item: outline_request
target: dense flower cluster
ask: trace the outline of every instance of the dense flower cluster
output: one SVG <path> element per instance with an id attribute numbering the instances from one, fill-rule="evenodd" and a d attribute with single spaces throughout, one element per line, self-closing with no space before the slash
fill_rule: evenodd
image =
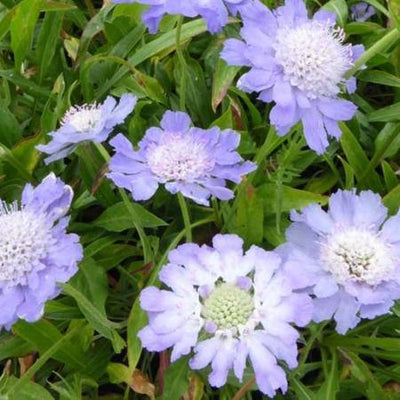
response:
<path id="1" fill-rule="evenodd" d="M 35 188 L 28 184 L 22 194 L 21 207 L 16 203 L 8 204 L 0 202 L 0 326 L 8 329 L 20 318 L 30 322 L 38 320 L 43 314 L 44 306 L 46 301 L 55 297 L 60 293 L 57 282 L 66 283 L 77 271 L 77 263 L 82 257 L 82 249 L 75 234 L 66 234 L 68 219 L 65 215 L 69 208 L 72 198 L 72 189 L 51 173 Z"/>
<path id="2" fill-rule="evenodd" d="M 167 14 L 174 15 L 182 15 L 188 17 L 192 17 L 201 16 L 206 21 L 208 29 L 211 33 L 219 32 L 228 22 L 229 11 L 233 16 L 255 0 L 113 0 L 113 3 L 121 4 L 122 3 L 139 3 L 151 6 L 142 16 L 143 22 L 148 28 L 150 33 L 157 33 L 159 24 L 163 16 Z"/>
<path id="3" fill-rule="evenodd" d="M 110 172 L 108 176 L 117 185 L 130 191 L 135 200 L 146 200 L 153 196 L 160 184 L 164 184 L 167 190 L 174 194 L 178 192 L 200 204 L 209 205 L 208 199 L 212 195 L 223 200 L 233 199 L 233 192 L 225 186 L 227 180 L 239 183 L 242 176 L 254 170 L 257 166 L 250 161 L 243 162 L 241 157 L 236 150 L 240 140 L 239 134 L 231 130 L 221 130 L 217 127 L 206 130 L 190 127 L 191 121 L 187 113 L 167 111 L 161 121 L 161 128 L 153 127 L 147 130 L 146 134 L 139 144 L 139 150 L 134 152 L 132 144 L 121 133 L 109 142 L 117 150 L 110 162 Z"/>
<path id="4" fill-rule="evenodd" d="M 288 272 L 293 286 L 298 289 L 305 289 L 314 295 L 314 320 L 319 322 L 333 317 L 337 323 L 337 332 L 343 333 L 357 325 L 361 318 L 371 319 L 388 312 L 396 299 L 400 299 L 400 232 L 398 228 L 400 223 L 400 213 L 386 220 L 387 210 L 382 204 L 380 196 L 369 191 L 363 191 L 358 195 L 353 191 L 339 191 L 330 197 L 329 208 L 325 213 L 316 203 L 307 207 L 300 213 L 293 211 L 291 216 L 293 222 L 287 231 L 287 243 L 281 248 L 281 252 L 287 260 L 285 267 Z"/>
<path id="5" fill-rule="evenodd" d="M 37 146 L 37 149 L 50 155 L 44 160 L 47 164 L 65 157 L 72 153 L 80 143 L 90 141 L 99 143 L 105 141 L 116 125 L 121 124 L 125 119 L 134 109 L 137 99 L 134 95 L 126 94 L 121 97 L 118 105 L 113 97 L 108 96 L 103 104 L 95 104 L 71 107 L 64 116 L 61 123 L 61 127 L 56 131 L 48 133 L 52 138 L 49 144 Z"/>
<path id="6" fill-rule="evenodd" d="M 238 87 L 247 92 L 259 92 L 259 100 L 276 103 L 271 112 L 270 119 L 280 135 L 286 134 L 298 121 L 302 121 L 304 134 L 308 145 L 319 154 L 323 153 L 328 145 L 327 135 L 339 138 L 341 133 L 337 122 L 351 119 L 356 111 L 356 106 L 349 101 L 338 97 L 342 85 L 346 84 L 349 92 L 355 91 L 355 78 L 345 79 L 345 73 L 363 51 L 363 46 L 344 45 L 344 32 L 335 25 L 335 15 L 326 11 L 318 11 L 312 19 L 308 18 L 306 8 L 302 0 L 288 0 L 285 5 L 273 12 L 257 1 L 248 6 L 243 14 L 243 27 L 240 33 L 244 41 L 233 39 L 227 40 L 221 56 L 229 65 L 241 65 L 250 67 L 250 71 L 244 74 L 238 81 Z"/>
<path id="7" fill-rule="evenodd" d="M 216 235 L 213 240 L 213 247 L 183 244 L 169 254 L 169 263 L 160 271 L 160 280 L 172 290 L 161 290 L 155 287 L 149 287 L 143 290 L 140 298 L 142 308 L 148 312 L 150 324 L 138 332 L 143 344 L 149 351 L 161 351 L 173 346 L 172 361 L 190 353 L 193 347 L 195 355 L 190 361 L 191 369 L 201 369 L 210 364 L 212 369 L 209 379 L 211 385 L 219 387 L 226 383 L 228 373 L 232 368 L 238 379 L 242 380 L 248 357 L 251 362 L 260 390 L 273 397 L 278 389 L 286 392 L 287 384 L 285 373 L 278 361 L 283 359 L 291 369 L 297 365 L 297 341 L 299 334 L 291 325 L 305 326 L 309 321 L 312 313 L 311 300 L 307 295 L 294 293 L 286 279 L 280 272 L 281 258 L 275 253 L 253 246 L 244 254 L 242 241 L 237 235 Z"/>

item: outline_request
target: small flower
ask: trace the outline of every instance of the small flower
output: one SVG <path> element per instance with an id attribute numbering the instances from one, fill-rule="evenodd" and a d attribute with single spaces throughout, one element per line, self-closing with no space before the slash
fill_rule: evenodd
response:
<path id="1" fill-rule="evenodd" d="M 299 334 L 290 323 L 304 326 L 309 322 L 312 312 L 311 300 L 307 295 L 294 293 L 280 272 L 281 261 L 278 254 L 253 246 L 244 254 L 242 241 L 237 235 L 216 235 L 213 240 L 213 247 L 191 244 L 183 244 L 169 254 L 169 263 L 160 271 L 160 280 L 173 290 L 161 290 L 155 287 L 149 287 L 143 290 L 140 297 L 141 307 L 149 313 L 149 324 L 138 333 L 143 345 L 150 351 L 162 351 L 173 346 L 171 357 L 172 362 L 194 350 L 194 356 L 189 362 L 191 369 L 201 369 L 210 364 L 212 369 L 209 379 L 211 386 L 222 387 L 226 382 L 228 373 L 232 368 L 237 378 L 241 381 L 249 357 L 260 390 L 272 398 L 278 389 L 286 392 L 287 384 L 285 373 L 278 361 L 284 361 L 291 369 L 297 365 L 297 341 Z"/>
<path id="2" fill-rule="evenodd" d="M 374 7 L 367 3 L 363 2 L 360 2 L 355 4 L 350 8 L 351 12 L 351 16 L 352 20 L 354 20 L 358 22 L 364 22 L 366 21 L 374 15 L 376 14 Z"/>
<path id="3" fill-rule="evenodd" d="M 39 145 L 35 148 L 51 156 L 45 158 L 45 163 L 47 164 L 65 157 L 72 153 L 80 143 L 90 141 L 99 143 L 105 141 L 116 125 L 121 124 L 124 120 L 132 111 L 136 104 L 137 98 L 131 94 L 126 94 L 121 97 L 118 106 L 115 99 L 109 96 L 103 104 L 95 104 L 71 107 L 64 116 L 61 122 L 61 127 L 57 130 L 48 134 L 53 138 L 47 145 Z"/>
<path id="4" fill-rule="evenodd" d="M 126 3 L 139 3 L 151 6 L 150 9 L 143 13 L 142 19 L 144 24 L 148 27 L 150 33 L 157 33 L 159 24 L 163 16 L 167 14 L 180 15 L 193 18 L 193 17 L 200 16 L 205 19 L 208 29 L 211 33 L 218 33 L 228 22 L 229 11 L 233 15 L 235 15 L 254 0 L 113 0 L 113 3 L 119 4 Z"/>
<path id="5" fill-rule="evenodd" d="M 331 196 L 328 211 L 323 211 L 320 206 L 314 204 L 305 208 L 299 213 L 293 211 L 291 217 L 293 222 L 286 232 L 287 243 L 282 246 L 280 252 L 286 258 L 285 269 L 294 287 L 298 289 L 308 288 L 314 298 L 314 321 L 319 322 L 333 317 L 337 324 L 336 330 L 342 334 L 357 325 L 361 318 L 371 319 L 388 312 L 396 299 L 400 298 L 400 231 L 398 227 L 400 223 L 400 213 L 387 219 L 387 210 L 381 202 L 380 196 L 370 191 L 363 191 L 358 195 L 353 191 L 339 191 Z"/>
<path id="6" fill-rule="evenodd" d="M 327 135 L 339 138 L 341 134 L 337 121 L 350 120 L 356 112 L 356 106 L 351 102 L 337 97 L 345 83 L 350 93 L 355 90 L 355 78 L 346 79 L 345 75 L 363 50 L 362 46 L 354 46 L 342 44 L 345 38 L 343 30 L 335 25 L 335 15 L 329 12 L 320 10 L 312 19 L 308 19 L 306 7 L 301 0 L 287 0 L 286 5 L 277 9 L 274 13 L 259 2 L 255 2 L 248 6 L 242 14 L 244 24 L 241 32 L 244 42 L 236 39 L 228 39 L 220 56 L 230 65 L 241 65 L 250 67 L 250 71 L 244 74 L 238 81 L 238 87 L 247 92 L 260 92 L 259 99 L 265 102 L 275 101 L 276 105 L 271 109 L 270 121 L 276 128 L 279 135 L 285 135 L 298 121 L 302 121 L 304 134 L 308 145 L 319 154 L 324 153 L 328 144 Z"/>
<path id="7" fill-rule="evenodd" d="M 135 200 L 146 200 L 153 196 L 160 184 L 164 184 L 167 190 L 174 194 L 178 192 L 200 204 L 209 205 L 208 199 L 212 195 L 223 200 L 233 199 L 233 192 L 225 187 L 227 179 L 239 184 L 242 176 L 254 170 L 257 166 L 250 161 L 243 162 L 241 157 L 236 150 L 240 140 L 239 134 L 231 130 L 221 130 L 216 127 L 206 130 L 198 128 L 190 128 L 191 121 L 187 113 L 167 111 L 161 121 L 161 129 L 154 127 L 148 129 L 144 137 L 139 144 L 139 151 L 134 151 L 132 145 L 127 138 L 119 134 L 109 142 L 117 151 L 110 161 L 110 172 L 108 176 L 118 186 L 129 190 Z"/>
<path id="8" fill-rule="evenodd" d="M 66 215 L 72 199 L 72 189 L 51 173 L 35 188 L 28 184 L 24 187 L 20 208 L 16 202 L 9 204 L 0 201 L 0 327 L 8 329 L 20 318 L 30 322 L 38 320 L 43 314 L 45 302 L 57 296 L 60 291 L 57 282 L 66 283 L 77 271 L 77 263 L 82 257 L 82 249 L 79 243 L 77 235 L 65 233 L 68 222 Z"/>

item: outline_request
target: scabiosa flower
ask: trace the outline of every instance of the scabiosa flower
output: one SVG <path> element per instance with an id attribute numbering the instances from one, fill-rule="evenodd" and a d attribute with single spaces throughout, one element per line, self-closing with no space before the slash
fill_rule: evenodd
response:
<path id="1" fill-rule="evenodd" d="M 298 333 L 291 323 L 303 326 L 309 322 L 312 312 L 312 305 L 309 295 L 294 293 L 283 275 L 279 273 L 281 262 L 280 257 L 253 245 L 244 255 L 242 239 L 235 235 L 216 235 L 213 240 L 213 247 L 191 244 L 183 244 L 169 254 L 169 263 L 160 271 L 160 280 L 172 290 L 162 290 L 152 286 L 144 289 L 140 296 L 141 307 L 148 312 L 149 324 L 138 333 L 143 345 L 150 351 L 162 351 L 172 346 L 172 361 L 190 353 L 193 348 L 195 354 L 188 364 L 193 369 L 201 369 L 210 364 L 212 369 L 209 379 L 210 384 L 217 387 L 224 386 L 229 372 L 232 368 L 237 378 L 241 381 L 249 357 L 256 377 L 256 381 L 261 391 L 272 397 L 278 389 L 286 392 L 287 384 L 285 373 L 278 361 L 284 361 L 291 369 L 297 365 L 297 345 Z"/>
<path id="2" fill-rule="evenodd" d="M 30 322 L 36 321 L 42 316 L 46 300 L 56 297 L 60 291 L 57 282 L 65 283 L 77 272 L 77 263 L 82 257 L 82 249 L 75 234 L 66 234 L 68 219 L 65 215 L 70 205 L 73 193 L 71 188 L 56 178 L 54 174 L 50 174 L 34 189 L 29 183 L 24 187 L 20 208 L 16 202 L 9 204 L 0 201 L 0 327 L 8 329 L 20 318 Z"/>
<path id="3" fill-rule="evenodd" d="M 374 15 L 376 14 L 374 7 L 369 4 L 365 2 L 360 2 L 355 4 L 350 8 L 351 14 L 351 18 L 356 21 L 359 22 L 364 22 L 366 21 Z"/>
<path id="4" fill-rule="evenodd" d="M 161 121 L 161 128 L 152 127 L 148 129 L 144 137 L 140 142 L 138 151 L 134 151 L 132 145 L 128 139 L 120 133 L 110 141 L 116 152 L 110 161 L 110 172 L 108 176 L 118 186 L 129 190 L 135 200 L 146 200 L 153 196 L 160 184 L 165 184 L 166 189 L 173 194 L 178 192 L 200 204 L 209 205 L 208 199 L 212 195 L 223 200 L 233 199 L 233 192 L 225 187 L 226 179 L 240 184 L 242 176 L 254 170 L 257 166 L 250 161 L 243 162 L 241 157 L 236 150 L 240 140 L 239 134 L 231 130 L 221 130 L 216 127 L 206 130 L 198 128 L 190 128 L 191 121 L 187 113 L 167 111 Z"/>
<path id="5" fill-rule="evenodd" d="M 285 269 L 294 287 L 298 289 L 308 288 L 314 297 L 314 321 L 319 322 L 333 317 L 337 324 L 336 329 L 341 334 L 356 326 L 361 318 L 371 319 L 388 312 L 396 299 L 400 298 L 400 232 L 398 228 L 400 223 L 400 213 L 386 220 L 387 210 L 381 202 L 380 196 L 370 191 L 363 191 L 358 195 L 353 191 L 339 191 L 330 197 L 328 211 L 323 211 L 319 205 L 313 204 L 303 209 L 300 213 L 293 211 L 291 215 L 292 223 L 286 232 L 287 242 L 280 250 L 286 257 Z"/>
<path id="6" fill-rule="evenodd" d="M 226 40 L 221 56 L 229 65 L 241 65 L 250 67 L 250 71 L 244 74 L 238 81 L 238 87 L 247 92 L 260 92 L 259 99 L 265 102 L 275 101 L 276 105 L 271 109 L 270 119 L 280 135 L 285 135 L 298 121 L 302 121 L 304 134 L 308 145 L 319 154 L 323 153 L 328 145 L 327 135 L 339 138 L 341 134 L 337 121 L 350 120 L 356 112 L 356 106 L 351 102 L 338 97 L 341 85 L 346 84 L 350 92 L 355 91 L 355 77 L 346 81 L 345 74 L 363 50 L 362 46 L 344 45 L 344 31 L 335 26 L 335 15 L 326 11 L 319 10 L 312 19 L 308 19 L 305 4 L 300 0 L 287 0 L 286 5 L 278 8 L 274 13 L 259 2 L 255 2 L 248 6 L 242 14 L 244 24 L 240 34 L 245 42 L 235 39 Z"/>
<path id="7" fill-rule="evenodd" d="M 254 0 L 113 0 L 113 3 L 119 4 L 124 3 L 139 3 L 151 6 L 150 9 L 143 13 L 142 19 L 144 24 L 148 27 L 150 33 L 157 33 L 159 24 L 163 16 L 167 14 L 178 15 L 182 15 L 188 17 L 192 17 L 200 16 L 205 19 L 208 29 L 211 33 L 218 33 L 228 22 L 228 11 L 234 16 L 247 5 Z"/>
<path id="8" fill-rule="evenodd" d="M 41 151 L 51 155 L 44 160 L 46 164 L 63 158 L 72 153 L 80 143 L 90 141 L 99 143 L 105 141 L 116 125 L 121 124 L 124 120 L 132 111 L 136 104 L 137 98 L 129 94 L 125 94 L 121 97 L 118 105 L 113 97 L 108 96 L 103 104 L 95 104 L 71 107 L 64 116 L 61 122 L 61 127 L 57 130 L 48 134 L 53 138 L 47 145 L 38 145 L 36 148 Z"/>

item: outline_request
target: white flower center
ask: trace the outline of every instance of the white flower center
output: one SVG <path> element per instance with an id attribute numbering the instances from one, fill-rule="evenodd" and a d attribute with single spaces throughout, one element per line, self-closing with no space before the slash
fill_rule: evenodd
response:
<path id="1" fill-rule="evenodd" d="M 216 289 L 208 296 L 204 302 L 202 310 L 203 317 L 208 321 L 214 322 L 218 329 L 228 329 L 238 327 L 247 323 L 255 307 L 253 297 L 249 292 L 230 284 L 224 283 L 216 287 Z"/>
<path id="2" fill-rule="evenodd" d="M 194 139 L 188 134 L 187 136 L 177 135 L 163 144 L 151 147 L 147 150 L 147 160 L 151 171 L 165 182 L 172 181 L 179 181 L 192 182 L 208 174 L 213 168 L 215 163 L 214 158 L 207 150 L 204 143 L 199 140 Z"/>
<path id="3" fill-rule="evenodd" d="M 323 244 L 321 254 L 321 260 L 325 269 L 333 274 L 338 283 L 345 283 L 351 280 L 362 282 L 373 286 L 385 281 L 392 279 L 397 261 L 389 245 L 383 242 L 377 235 L 372 232 L 358 228 L 352 228 L 339 232 L 328 237 L 326 243 Z"/>
<path id="4" fill-rule="evenodd" d="M 345 82 L 344 74 L 350 67 L 352 63 L 352 52 L 351 45 L 343 45 L 344 37 L 344 32 L 340 28 L 329 26 L 328 24 L 317 21 L 310 21 L 295 28 L 280 28 L 277 33 L 275 48 L 276 52 L 275 57 L 283 68 L 284 73 L 292 86 L 294 86 L 305 92 L 311 98 L 316 98 L 322 96 L 331 96 L 336 95 L 339 91 L 338 84 Z"/>
<path id="5" fill-rule="evenodd" d="M 85 133 L 95 128 L 101 119 L 101 109 L 99 105 L 93 104 L 94 105 L 72 106 L 64 116 L 62 120 L 62 124 L 67 123 L 71 125 L 80 133 Z"/>
<path id="6" fill-rule="evenodd" d="M 40 261 L 46 254 L 48 246 L 51 241 L 51 235 L 48 226 L 41 216 L 26 210 L 18 210 L 16 204 L 9 206 L 0 203 L 0 281 L 9 285 L 26 284 L 27 275 Z"/>

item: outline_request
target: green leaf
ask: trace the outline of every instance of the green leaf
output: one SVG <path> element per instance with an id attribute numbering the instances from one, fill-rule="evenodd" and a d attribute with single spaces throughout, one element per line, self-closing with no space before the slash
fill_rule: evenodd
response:
<path id="1" fill-rule="evenodd" d="M 400 102 L 391 105 L 380 109 L 373 112 L 369 115 L 368 120 L 371 122 L 384 122 L 400 120 Z"/>
<path id="2" fill-rule="evenodd" d="M 21 137 L 22 130 L 18 122 L 13 113 L 9 111 L 9 109 L 1 105 L 0 106 L 0 142 L 8 147 L 12 147 Z"/>
<path id="3" fill-rule="evenodd" d="M 128 210 L 123 202 L 119 202 L 108 208 L 102 214 L 94 223 L 95 225 L 103 228 L 109 231 L 116 232 L 121 232 L 125 230 L 135 228 Z M 138 217 L 140 225 L 145 228 L 158 227 L 167 225 L 167 223 L 151 213 L 138 203 L 131 203 Z"/>
<path id="4" fill-rule="evenodd" d="M 223 59 L 219 58 L 216 66 L 213 78 L 212 95 L 212 108 L 215 113 L 217 109 L 224 98 L 236 75 L 241 68 L 236 66 L 229 66 Z"/>
<path id="5" fill-rule="evenodd" d="M 2 381 L 0 392 L 1 394 L 5 394 L 7 396 L 4 398 L 0 397 L 0 400 L 50 400 L 54 400 L 53 396 L 44 388 L 39 384 L 29 381 L 23 383 L 16 391 L 9 395 L 8 393 L 14 386 L 20 382 L 20 379 L 13 376 L 4 376 L 0 379 L 5 380 L 4 385 Z"/>
<path id="6" fill-rule="evenodd" d="M 282 185 L 282 192 L 280 210 L 282 212 L 287 212 L 293 209 L 299 210 L 311 203 L 317 203 L 323 205 L 327 203 L 329 197 L 318 194 L 297 189 L 288 186 Z M 278 189 L 276 185 L 268 183 L 261 185 L 258 189 L 258 195 L 264 199 L 264 212 L 267 214 L 272 214 L 276 213 L 278 209 L 277 205 Z"/>
<path id="7" fill-rule="evenodd" d="M 114 328 L 115 324 L 108 320 L 105 313 L 99 305 L 101 299 L 98 295 L 96 298 L 96 303 L 92 301 L 83 293 L 74 287 L 71 284 L 62 284 L 63 291 L 70 296 L 74 298 L 82 312 L 91 326 L 105 337 L 111 341 L 115 352 L 120 353 L 125 346 L 125 342 Z"/>
<path id="8" fill-rule="evenodd" d="M 396 87 L 400 88 L 400 78 L 396 76 L 384 71 L 374 70 L 366 70 L 359 74 L 357 77 L 358 80 L 369 82 L 383 85 Z"/>
<path id="9" fill-rule="evenodd" d="M 40 12 L 41 0 L 24 0 L 19 3 L 13 16 L 10 27 L 11 37 L 11 47 L 14 53 L 15 61 L 15 69 L 19 71 L 32 42 L 34 30 Z"/>
<path id="10" fill-rule="evenodd" d="M 300 381 L 296 378 L 294 376 L 290 381 L 291 385 L 297 396 L 297 400 L 317 400 L 315 394 L 309 389 Z"/>
<path id="11" fill-rule="evenodd" d="M 186 392 L 189 387 L 188 371 L 188 356 L 181 358 L 177 361 L 170 365 L 166 371 L 164 377 L 165 384 L 163 396 L 163 400 L 179 400 L 182 395 Z"/>
<path id="12" fill-rule="evenodd" d="M 398 185 L 392 189 L 388 194 L 383 197 L 382 201 L 384 205 L 388 208 L 389 212 L 389 214 L 393 215 L 399 210 L 400 204 L 400 185 Z"/>

